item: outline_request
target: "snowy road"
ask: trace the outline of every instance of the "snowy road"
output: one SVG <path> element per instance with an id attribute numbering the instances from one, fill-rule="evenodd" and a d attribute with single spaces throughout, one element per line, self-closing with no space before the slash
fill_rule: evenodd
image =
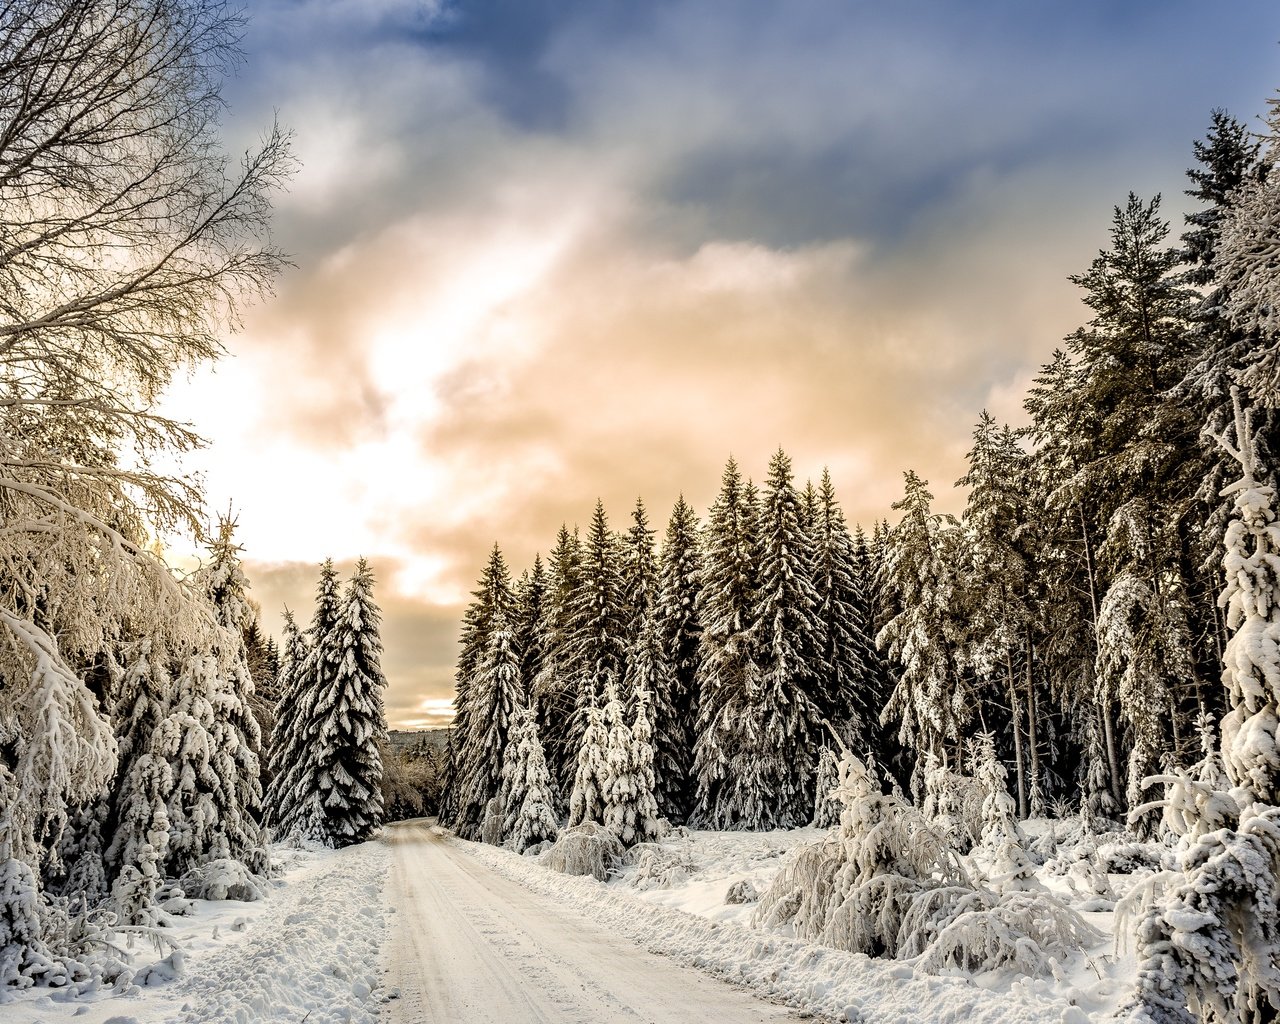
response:
<path id="1" fill-rule="evenodd" d="M 576 913 L 497 874 L 420 822 L 409 822 L 388 831 L 395 856 L 386 897 L 395 914 L 389 921 L 387 985 L 398 987 L 401 997 L 388 1003 L 386 1019 L 395 1024 L 477 1024 L 481 1022 L 569 1024 L 610 1024 L 616 1022 L 663 1024 L 749 1024 L 796 1019 L 787 1010 L 649 952 L 629 940 L 610 933 Z"/>

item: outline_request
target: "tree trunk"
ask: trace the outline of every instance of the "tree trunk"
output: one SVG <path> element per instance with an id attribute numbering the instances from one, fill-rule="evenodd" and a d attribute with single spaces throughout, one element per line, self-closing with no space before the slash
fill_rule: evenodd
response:
<path id="1" fill-rule="evenodd" d="M 1028 815 L 1027 793 L 1022 744 L 1022 732 L 1019 720 L 1019 699 L 1017 693 L 1010 649 L 1006 649 L 1006 677 L 1009 695 L 1015 752 L 1015 757 L 1018 803 L 1018 814 L 1020 819 L 1026 819 Z"/>
<path id="2" fill-rule="evenodd" d="M 1044 814 L 1043 795 L 1040 786 L 1041 778 L 1038 739 L 1038 704 L 1034 686 L 1032 649 L 1029 631 L 1026 639 L 1027 647 L 1025 680 L 1027 699 L 1028 738 L 1030 765 L 1030 775 L 1031 813 L 1040 817 Z"/>

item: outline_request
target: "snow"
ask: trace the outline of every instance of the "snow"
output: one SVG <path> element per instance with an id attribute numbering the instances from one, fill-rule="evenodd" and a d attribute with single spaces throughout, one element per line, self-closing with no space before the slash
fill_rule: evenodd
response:
<path id="1" fill-rule="evenodd" d="M 172 934 L 181 946 L 177 953 L 142 945 L 132 950 L 135 985 L 122 994 L 107 988 L 78 995 L 69 990 L 32 989 L 17 993 L 0 1011 L 5 1024 L 41 1024 L 73 1018 L 85 1024 L 201 1024 L 307 1020 L 307 1024 L 374 1024 L 383 1000 L 380 959 L 387 924 L 382 895 L 390 858 L 385 844 L 370 842 L 336 851 L 313 847 L 300 850 L 277 845 L 271 852 L 283 869 L 267 898 L 253 903 L 191 900 L 191 915 L 172 919 Z"/>

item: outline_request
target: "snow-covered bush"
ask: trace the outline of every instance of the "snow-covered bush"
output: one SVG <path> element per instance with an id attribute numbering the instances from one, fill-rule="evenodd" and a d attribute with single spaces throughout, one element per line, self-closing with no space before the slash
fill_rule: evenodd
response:
<path id="1" fill-rule="evenodd" d="M 996 755 L 993 737 L 987 732 L 976 736 L 972 744 L 976 778 L 986 792 L 982 805 L 983 827 L 980 853 L 974 854 L 980 861 L 989 882 L 1002 891 L 1039 887 L 1034 878 L 1034 866 L 1026 850 L 1026 838 L 1016 818 L 1016 804 L 1007 790 L 1007 772 Z"/>
<path id="2" fill-rule="evenodd" d="M 960 853 L 967 853 L 981 840 L 983 832 L 983 806 L 987 795 L 985 787 L 978 779 L 960 774 L 944 764 L 931 750 L 925 755 L 922 771 L 924 796 L 921 809 L 926 817 L 949 837 L 952 846 Z"/>
<path id="3" fill-rule="evenodd" d="M 882 794 L 879 785 L 861 761 L 846 751 L 841 763 L 837 791 L 843 805 L 840 828 L 831 836 L 799 849 L 762 896 L 754 920 L 767 927 L 791 922 L 798 937 L 852 951 L 895 956 L 902 920 L 916 895 L 927 889 L 960 881 L 963 872 L 944 835 L 934 828 L 914 807 L 899 798 Z"/>
<path id="4" fill-rule="evenodd" d="M 613 831 L 596 822 L 588 821 L 564 829 L 555 843 L 543 856 L 543 862 L 553 870 L 572 875 L 590 875 L 601 881 L 605 881 L 618 865 L 624 852 L 624 845 Z"/>
<path id="5" fill-rule="evenodd" d="M 759 926 L 792 925 L 797 938 L 875 956 L 918 958 L 921 966 L 934 972 L 950 967 L 973 971 L 1009 968 L 1039 975 L 1098 937 L 1081 916 L 1050 895 L 1016 890 L 1001 893 L 974 886 L 946 836 L 900 797 L 884 795 L 864 765 L 846 751 L 840 766 L 841 779 L 837 790 L 843 805 L 839 830 L 817 842 L 800 848 L 761 897 L 754 919 Z M 994 822 L 1003 804 L 996 800 L 990 809 Z"/>
<path id="6" fill-rule="evenodd" d="M 969 892 L 945 915 L 934 915 L 932 921 L 907 929 L 908 939 L 900 955 L 911 957 L 919 951 L 918 967 L 934 974 L 953 967 L 973 973 L 1010 969 L 1034 977 L 1057 971 L 1058 965 L 1075 953 L 1102 938 L 1079 914 L 1054 897 L 1043 893 L 1009 892 L 998 896 L 982 889 Z M 920 938 L 930 936 L 927 945 L 919 946 Z"/>
<path id="7" fill-rule="evenodd" d="M 179 881 L 185 895 L 194 899 L 252 902 L 262 899 L 265 895 L 264 880 L 253 873 L 240 861 L 228 858 L 220 858 L 201 865 L 187 872 Z"/>
<path id="8" fill-rule="evenodd" d="M 684 883 L 696 870 L 696 866 L 688 857 L 677 851 L 667 849 L 657 844 L 648 843 L 635 846 L 628 850 L 622 859 L 623 864 L 635 864 L 635 869 L 627 879 L 631 886 L 642 891 L 653 889 L 671 889 Z"/>
<path id="9" fill-rule="evenodd" d="M 725 895 L 724 901 L 725 905 L 739 905 L 759 901 L 760 895 L 755 885 L 748 879 L 740 879 L 731 884 Z"/>

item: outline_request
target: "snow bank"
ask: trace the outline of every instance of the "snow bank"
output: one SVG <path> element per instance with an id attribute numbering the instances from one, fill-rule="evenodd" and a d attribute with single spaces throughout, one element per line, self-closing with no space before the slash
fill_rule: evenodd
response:
<path id="1" fill-rule="evenodd" d="M 193 900 L 190 915 L 172 920 L 172 934 L 183 951 L 160 960 L 160 953 L 147 946 L 133 950 L 136 988 L 126 994 L 114 994 L 107 988 L 75 997 L 73 992 L 39 989 L 20 993 L 0 1013 L 5 1024 L 44 1024 L 74 1018 L 84 1024 L 236 1024 L 306 1020 L 308 1024 L 375 1024 L 382 999 L 380 953 L 387 930 L 382 892 L 391 859 L 386 845 L 370 842 L 339 850 L 273 848 L 273 857 L 284 859 L 283 882 L 276 882 L 265 899 L 255 902 Z"/>
<path id="2" fill-rule="evenodd" d="M 305 1018 L 309 1024 L 373 1024 L 379 1016 L 380 950 L 387 930 L 382 893 L 389 865 L 389 851 L 381 843 L 366 843 L 319 856 L 317 868 L 275 894 L 249 937 L 209 958 L 182 981 L 171 995 L 182 1003 L 175 1021 L 185 1024 L 229 1021 L 237 1023 Z"/>
<path id="3" fill-rule="evenodd" d="M 1044 982 L 1015 981 L 997 992 L 983 990 L 965 977 L 919 976 L 911 966 L 808 944 L 782 935 L 765 933 L 731 921 L 715 921 L 641 899 L 623 889 L 583 877 L 567 877 L 506 851 L 468 842 L 466 852 L 500 874 L 572 907 L 607 928 L 626 935 L 650 950 L 752 990 L 765 997 L 816 1014 L 860 1024 L 1076 1024 L 1088 1017 Z"/>

